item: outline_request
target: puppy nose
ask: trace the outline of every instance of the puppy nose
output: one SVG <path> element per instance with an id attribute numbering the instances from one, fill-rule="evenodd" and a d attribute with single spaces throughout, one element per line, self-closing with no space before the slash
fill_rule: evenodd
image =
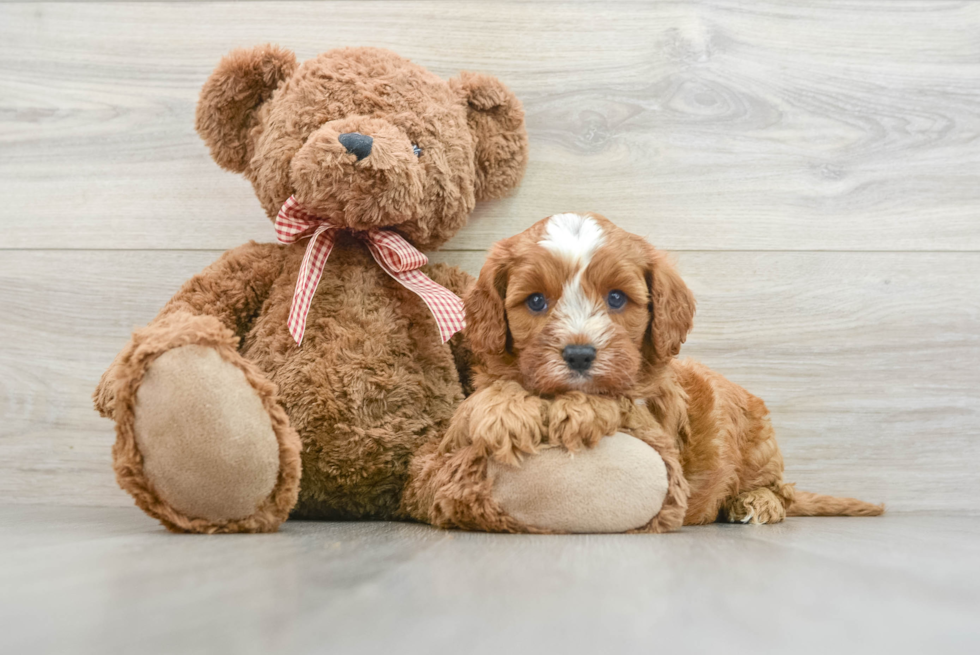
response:
<path id="1" fill-rule="evenodd" d="M 571 369 L 582 374 L 591 367 L 595 359 L 596 353 L 596 349 L 591 345 L 568 345 L 563 349 L 562 354 L 563 358 Z"/>
<path id="2" fill-rule="evenodd" d="M 373 141 L 372 137 L 355 132 L 339 134 L 338 141 L 345 147 L 348 153 L 354 154 L 359 161 L 370 155 L 372 147 Z"/>

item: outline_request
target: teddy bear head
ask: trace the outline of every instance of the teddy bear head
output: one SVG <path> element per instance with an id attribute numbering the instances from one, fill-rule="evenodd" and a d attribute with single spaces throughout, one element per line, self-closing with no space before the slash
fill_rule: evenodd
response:
<path id="1" fill-rule="evenodd" d="M 203 87 L 197 109 L 196 126 L 218 164 L 249 179 L 270 218 L 274 218 L 285 200 L 293 194 L 306 211 L 350 230 L 395 229 L 420 249 L 439 247 L 464 225 L 477 200 L 500 197 L 519 183 L 527 161 L 527 141 L 522 106 L 513 93 L 494 77 L 466 72 L 448 82 L 390 51 L 374 48 L 345 48 L 329 51 L 299 65 L 292 51 L 268 45 L 234 51 L 224 58 Z"/>

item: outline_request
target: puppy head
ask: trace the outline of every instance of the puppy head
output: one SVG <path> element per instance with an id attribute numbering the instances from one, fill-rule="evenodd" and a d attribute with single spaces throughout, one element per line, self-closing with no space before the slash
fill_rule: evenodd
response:
<path id="1" fill-rule="evenodd" d="M 593 394 L 624 395 L 676 355 L 691 328 L 694 311 L 694 297 L 664 255 L 641 238 L 622 230 L 600 215 L 559 214 L 539 222 L 522 233 L 494 245 L 474 287 L 466 296 L 467 337 L 480 362 L 481 375 L 516 380 L 532 392 L 549 395 L 575 390 Z"/>

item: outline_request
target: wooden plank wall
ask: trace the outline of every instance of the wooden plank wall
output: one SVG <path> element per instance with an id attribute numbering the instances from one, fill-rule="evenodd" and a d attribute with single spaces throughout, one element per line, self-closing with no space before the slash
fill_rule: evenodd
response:
<path id="1" fill-rule="evenodd" d="M 92 412 L 88 394 L 133 327 L 146 323 L 180 283 L 225 250 L 249 239 L 272 241 L 272 230 L 246 182 L 217 168 L 192 129 L 197 90 L 222 55 L 234 47 L 271 41 L 294 48 L 301 59 L 342 44 L 391 47 L 447 78 L 465 69 L 495 73 L 526 103 L 532 157 L 524 184 L 511 198 L 479 207 L 468 226 L 435 258 L 478 270 L 487 245 L 559 210 L 596 210 L 671 251 L 700 302 L 696 325 L 685 350 L 763 397 L 771 408 L 788 463 L 788 476 L 807 488 L 884 500 L 895 510 L 980 511 L 980 73 L 980 3 L 930 1 L 493 3 L 476 0 L 452 2 L 0 3 L 0 502 L 126 505 L 131 501 L 115 487 L 109 465 L 112 425 Z"/>

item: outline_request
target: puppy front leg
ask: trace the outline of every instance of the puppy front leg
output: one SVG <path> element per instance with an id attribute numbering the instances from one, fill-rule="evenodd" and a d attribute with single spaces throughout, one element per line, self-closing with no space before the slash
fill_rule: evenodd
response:
<path id="1" fill-rule="evenodd" d="M 482 449 L 485 455 L 505 464 L 519 465 L 522 454 L 532 454 L 537 452 L 543 438 L 547 416 L 547 404 L 540 398 L 529 393 L 516 382 L 499 380 L 473 394 L 461 404 L 440 446 L 440 453 L 450 453 L 472 444 Z"/>
<path id="2" fill-rule="evenodd" d="M 583 447 L 594 448 L 602 438 L 614 434 L 621 425 L 621 408 L 618 400 L 605 397 L 588 395 L 575 391 L 556 397 L 549 407 L 548 432 L 550 443 L 563 445 L 568 451 L 573 452 Z"/>

